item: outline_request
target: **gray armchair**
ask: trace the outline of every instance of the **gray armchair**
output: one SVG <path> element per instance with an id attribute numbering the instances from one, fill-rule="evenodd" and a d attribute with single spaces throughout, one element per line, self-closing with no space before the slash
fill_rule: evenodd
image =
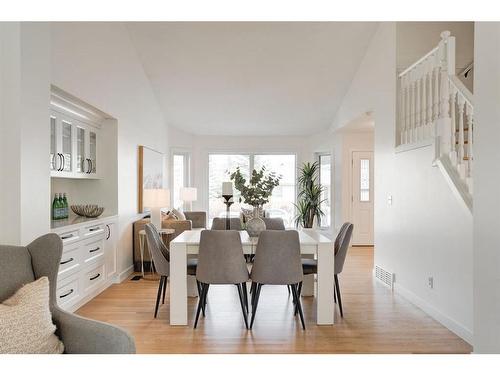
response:
<path id="1" fill-rule="evenodd" d="M 53 320 L 57 328 L 56 334 L 65 345 L 65 353 L 72 354 L 130 354 L 135 353 L 135 341 L 126 331 L 112 325 L 80 317 L 74 314 L 66 312 L 58 307 L 56 301 L 56 282 L 59 264 L 62 253 L 62 241 L 56 234 L 47 234 L 35 240 L 25 247 L 0 245 L 0 301 L 5 300 L 24 284 L 31 282 L 43 276 L 48 276 L 50 284 L 50 306 Z"/>

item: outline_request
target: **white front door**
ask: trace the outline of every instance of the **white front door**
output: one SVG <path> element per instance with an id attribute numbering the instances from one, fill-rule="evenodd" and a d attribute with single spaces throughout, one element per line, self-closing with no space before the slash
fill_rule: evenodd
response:
<path id="1" fill-rule="evenodd" d="M 369 151 L 352 151 L 352 179 L 351 190 L 352 194 L 351 199 L 351 220 L 354 225 L 352 245 L 373 245 L 374 229 L 373 219 L 374 215 L 373 194 L 373 152 Z"/>

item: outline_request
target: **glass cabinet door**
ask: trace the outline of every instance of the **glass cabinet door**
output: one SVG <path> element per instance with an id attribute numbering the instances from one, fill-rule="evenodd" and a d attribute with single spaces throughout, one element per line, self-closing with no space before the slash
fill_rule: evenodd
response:
<path id="1" fill-rule="evenodd" d="M 89 167 L 85 155 L 85 129 L 81 127 L 76 128 L 77 135 L 76 133 L 77 138 L 76 143 L 76 171 L 79 173 L 86 173 Z"/>
<path id="2" fill-rule="evenodd" d="M 97 149 L 97 136 L 95 132 L 91 131 L 89 133 L 89 149 L 90 153 L 89 157 L 91 161 L 91 173 L 96 173 L 96 169 Z"/>
<path id="3" fill-rule="evenodd" d="M 62 144 L 63 166 L 63 171 L 70 172 L 72 171 L 72 124 L 68 122 L 63 120 L 62 123 Z"/>
<path id="4" fill-rule="evenodd" d="M 56 118 L 52 116 L 50 118 L 50 169 L 53 170 L 57 170 L 57 169 L 60 165 L 60 159 L 58 153 L 57 155 L 56 142 Z"/>

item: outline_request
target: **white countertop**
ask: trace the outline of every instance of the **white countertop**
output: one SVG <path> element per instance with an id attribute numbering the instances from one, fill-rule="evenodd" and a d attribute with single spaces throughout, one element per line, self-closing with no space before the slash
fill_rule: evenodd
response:
<path id="1" fill-rule="evenodd" d="M 51 221 L 51 232 L 57 232 L 74 229 L 84 224 L 96 224 L 100 223 L 104 221 L 109 221 L 118 217 L 118 215 L 114 214 L 104 214 L 96 218 L 90 218 L 73 215 L 71 215 L 68 219 L 54 220 Z"/>

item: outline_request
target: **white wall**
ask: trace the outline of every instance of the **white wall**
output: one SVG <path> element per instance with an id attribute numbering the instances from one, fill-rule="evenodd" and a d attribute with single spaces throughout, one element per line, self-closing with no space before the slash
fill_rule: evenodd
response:
<path id="1" fill-rule="evenodd" d="M 1 86 L 2 90 L 1 127 L 0 155 L 2 171 L 0 209 L 2 213 L 0 239 L 1 243 L 26 244 L 38 236 L 47 232 L 50 224 L 50 201 L 45 198 L 49 196 L 49 165 L 47 157 L 49 148 L 49 124 L 48 120 L 49 82 L 49 29 L 46 23 L 2 23 L 0 27 L 2 46 Z"/>
<path id="2" fill-rule="evenodd" d="M 475 139 L 474 158 L 474 341 L 474 352 L 481 353 L 500 353 L 500 348 L 500 229 L 500 195 L 498 194 L 500 182 L 500 150 L 499 146 L 500 134 L 500 23 L 488 23 L 478 22 L 475 29 L 475 120 L 474 135 Z"/>
<path id="3" fill-rule="evenodd" d="M 470 287 L 472 280 L 472 222 L 453 195 L 439 171 L 431 166 L 430 148 L 395 155 L 396 87 L 396 25 L 392 23 L 382 23 L 373 38 L 365 56 L 339 110 L 333 126 L 338 128 L 367 111 L 373 111 L 375 126 L 374 146 L 375 156 L 375 263 L 396 274 L 396 289 L 431 315 L 470 341 L 472 329 L 472 292 Z M 427 276 L 434 276 L 435 287 L 431 291 L 427 286 Z M 392 206 L 388 201 L 389 196 L 394 197 Z"/>
<path id="4" fill-rule="evenodd" d="M 129 37 L 126 27 L 121 23 L 52 23 L 51 28 L 52 49 L 51 54 L 52 83 L 64 90 L 114 117 L 117 121 L 118 135 L 118 189 L 119 239 L 118 271 L 122 272 L 132 265 L 132 223 L 138 218 L 137 209 L 137 175 L 138 169 L 137 158 L 139 145 L 147 146 L 167 154 L 168 150 L 168 137 L 167 128 L 147 78 Z"/>

